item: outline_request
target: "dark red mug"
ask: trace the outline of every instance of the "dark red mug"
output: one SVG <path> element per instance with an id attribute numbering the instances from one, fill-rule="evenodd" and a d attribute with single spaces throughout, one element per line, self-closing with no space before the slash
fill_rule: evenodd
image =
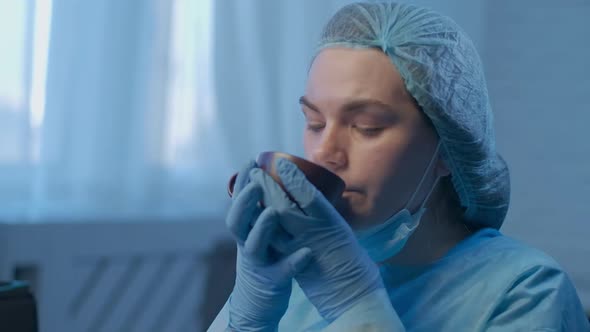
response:
<path id="1" fill-rule="evenodd" d="M 275 169 L 275 163 L 278 158 L 286 159 L 294 163 L 304 174 L 309 182 L 313 184 L 326 198 L 330 202 L 333 204 L 340 198 L 345 188 L 345 182 L 337 175 L 325 168 L 302 158 L 282 152 L 275 152 L 269 151 L 260 153 L 256 160 L 257 165 L 266 172 L 276 181 L 292 200 L 293 200 L 283 185 Z M 228 186 L 228 193 L 231 198 L 233 191 L 236 179 L 238 174 L 236 172 L 230 179 Z"/>

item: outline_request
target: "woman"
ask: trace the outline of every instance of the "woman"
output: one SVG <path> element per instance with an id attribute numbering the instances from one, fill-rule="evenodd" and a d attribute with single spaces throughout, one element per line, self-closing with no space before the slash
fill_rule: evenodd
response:
<path id="1" fill-rule="evenodd" d="M 282 159 L 275 165 L 286 189 L 299 205 L 295 205 L 270 177 L 250 162 L 239 174 L 227 223 L 238 244 L 237 275 L 233 293 L 209 330 L 256 331 L 431 331 L 590 331 L 572 282 L 551 258 L 498 232 L 508 210 L 510 185 L 508 167 L 495 150 L 492 115 L 480 60 L 471 41 L 452 20 L 424 8 L 398 4 L 357 3 L 344 7 L 326 25 L 309 72 L 305 94 L 300 100 L 306 121 L 304 144 L 306 158 L 333 171 L 345 180 L 347 189 L 333 208 L 292 163 Z"/>

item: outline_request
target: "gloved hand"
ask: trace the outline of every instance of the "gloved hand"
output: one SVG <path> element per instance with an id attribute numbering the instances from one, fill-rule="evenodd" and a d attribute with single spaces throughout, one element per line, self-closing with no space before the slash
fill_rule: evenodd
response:
<path id="1" fill-rule="evenodd" d="M 293 276 L 305 267 L 311 256 L 309 248 L 302 248 L 283 256 L 278 255 L 270 246 L 271 239 L 277 232 L 278 221 L 276 211 L 271 207 L 263 208 L 258 204 L 263 198 L 263 191 L 260 184 L 255 182 L 249 182 L 250 173 L 261 173 L 254 162 L 249 162 L 239 173 L 234 189 L 233 201 L 226 220 L 227 225 L 235 239 L 238 247 L 235 285 L 229 301 L 229 330 L 234 331 L 276 331 L 279 321 L 286 311 L 290 295 Z M 285 194 L 281 189 L 281 193 L 271 193 L 274 198 Z"/>
<path id="2" fill-rule="evenodd" d="M 326 320 L 331 322 L 357 303 L 361 298 L 377 289 L 384 287 L 377 266 L 368 256 L 366 252 L 358 243 L 350 227 L 342 217 L 318 190 L 308 181 L 303 173 L 290 161 L 280 158 L 275 166 L 285 188 L 297 202 L 299 207 L 291 205 L 287 196 L 278 194 L 281 189 L 268 175 L 262 172 L 253 173 L 251 177 L 252 182 L 261 184 L 266 194 L 274 193 L 273 199 L 264 202 L 269 206 L 275 208 L 282 228 L 293 237 L 289 243 L 282 242 L 278 247 L 282 252 L 287 253 L 306 248 L 312 249 L 313 258 L 306 268 L 295 277 L 307 297 Z"/>

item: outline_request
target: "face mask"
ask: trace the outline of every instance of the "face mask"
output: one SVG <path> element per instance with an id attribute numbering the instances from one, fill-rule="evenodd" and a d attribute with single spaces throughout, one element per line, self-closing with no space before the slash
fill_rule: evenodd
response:
<path id="1" fill-rule="evenodd" d="M 417 228 L 421 218 L 426 210 L 425 206 L 437 183 L 440 177 L 437 178 L 429 192 L 419 208 L 413 215 L 410 211 L 409 208 L 422 185 L 427 175 L 430 171 L 438 154 L 440 143 L 439 143 L 430 162 L 421 179 L 415 191 L 404 208 L 389 218 L 383 223 L 369 228 L 365 230 L 355 232 L 357 239 L 362 247 L 366 249 L 373 261 L 377 262 L 381 262 L 386 260 L 398 253 L 405 245 L 409 238 Z"/>

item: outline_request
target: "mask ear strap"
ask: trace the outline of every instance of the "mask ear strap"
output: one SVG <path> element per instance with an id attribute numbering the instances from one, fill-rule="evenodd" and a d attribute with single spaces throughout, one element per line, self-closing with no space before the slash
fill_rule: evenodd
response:
<path id="1" fill-rule="evenodd" d="M 422 203 L 420 208 L 423 209 L 429 200 L 429 199 L 431 195 L 434 191 L 435 187 L 436 188 L 439 181 L 441 177 L 439 176 L 438 175 L 434 182 L 432 187 L 431 188 L 429 192 Z"/>
<path id="2" fill-rule="evenodd" d="M 406 209 L 409 209 L 415 198 L 419 190 L 422 186 L 426 178 L 428 173 L 431 169 L 437 159 L 439 150 L 441 145 L 440 141 L 437 145 L 433 155 L 426 169 L 423 174 L 421 179 L 410 199 L 406 205 Z M 434 190 L 440 178 L 441 177 L 437 177 L 432 187 L 424 200 L 421 205 L 422 209 Z"/>

